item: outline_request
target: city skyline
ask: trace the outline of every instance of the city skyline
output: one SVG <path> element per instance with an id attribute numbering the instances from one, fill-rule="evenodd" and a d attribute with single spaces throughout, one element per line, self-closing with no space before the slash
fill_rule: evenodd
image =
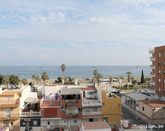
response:
<path id="1" fill-rule="evenodd" d="M 0 57 L 1 61 L 0 66 L 5 65 L 59 65 L 63 63 L 70 65 L 150 65 L 150 58 L 149 49 L 154 47 L 163 45 L 165 42 L 164 36 L 165 32 L 165 24 L 164 26 L 165 18 L 165 1 L 161 0 L 101 0 L 103 1 L 95 0 L 49 0 L 46 1 L 42 0 L 23 0 L 25 1 L 17 0 L 8 0 L 4 1 L 0 1 Z"/>

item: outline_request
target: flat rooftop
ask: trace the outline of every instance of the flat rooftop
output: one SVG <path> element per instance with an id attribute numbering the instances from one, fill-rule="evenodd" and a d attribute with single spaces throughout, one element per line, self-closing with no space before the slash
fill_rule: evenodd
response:
<path id="1" fill-rule="evenodd" d="M 127 96 L 137 101 L 140 100 L 145 100 L 145 99 L 150 97 L 144 94 L 135 92 L 136 93 L 131 93 L 124 95 Z"/>
<path id="2" fill-rule="evenodd" d="M 96 122 L 84 122 L 82 125 L 83 128 L 87 130 L 92 129 L 111 129 L 109 125 L 104 121 L 98 121 Z"/>
<path id="3" fill-rule="evenodd" d="M 143 101 L 143 102 L 151 107 L 165 107 L 165 101 L 157 100 L 149 100 L 147 101 Z"/>
<path id="4" fill-rule="evenodd" d="M 64 88 L 66 87 L 62 88 L 61 93 L 61 95 L 70 95 L 77 94 L 81 94 L 81 93 L 80 89 L 72 88 Z"/>

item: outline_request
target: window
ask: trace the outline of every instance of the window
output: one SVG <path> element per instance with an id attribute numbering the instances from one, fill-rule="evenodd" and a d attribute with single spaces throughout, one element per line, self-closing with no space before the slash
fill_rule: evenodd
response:
<path id="1" fill-rule="evenodd" d="M 161 53 L 159 53 L 159 57 L 161 57 Z"/>
<path id="2" fill-rule="evenodd" d="M 85 91 L 83 91 L 83 96 L 85 99 Z"/>
<path id="3" fill-rule="evenodd" d="M 93 108 L 93 111 L 96 112 L 97 112 L 97 108 Z"/>
<path id="4" fill-rule="evenodd" d="M 34 126 L 37 126 L 38 125 L 36 120 L 34 120 L 33 123 Z"/>
<path id="5" fill-rule="evenodd" d="M 145 109 L 143 105 L 142 110 L 143 112 Z"/>
<path id="6" fill-rule="evenodd" d="M 76 124 L 77 122 L 77 120 L 73 120 L 73 123 Z"/>
<path id="7" fill-rule="evenodd" d="M 161 82 L 161 79 L 158 79 L 159 82 Z"/>
<path id="8" fill-rule="evenodd" d="M 161 71 L 161 70 L 159 70 L 158 72 L 160 75 Z"/>
<path id="9" fill-rule="evenodd" d="M 89 122 L 93 122 L 94 120 L 95 119 L 91 118 L 90 117 Z"/>

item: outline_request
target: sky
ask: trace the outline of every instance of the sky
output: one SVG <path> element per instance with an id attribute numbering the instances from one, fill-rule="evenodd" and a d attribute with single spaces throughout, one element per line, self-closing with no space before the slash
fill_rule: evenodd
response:
<path id="1" fill-rule="evenodd" d="M 67 65 L 150 65 L 150 58 L 149 50 L 157 46 L 162 46 L 165 42 L 165 0 L 0 0 L 0 66 L 9 65 L 60 65 L 64 63 Z"/>

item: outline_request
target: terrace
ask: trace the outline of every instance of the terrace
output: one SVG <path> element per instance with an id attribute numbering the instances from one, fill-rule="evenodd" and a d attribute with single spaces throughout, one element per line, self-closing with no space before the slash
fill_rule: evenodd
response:
<path id="1" fill-rule="evenodd" d="M 36 117 L 41 116 L 40 107 L 39 100 L 35 98 L 30 98 L 30 97 L 26 99 L 24 105 L 24 106 L 21 113 L 21 117 L 33 117 L 31 116 Z"/>

